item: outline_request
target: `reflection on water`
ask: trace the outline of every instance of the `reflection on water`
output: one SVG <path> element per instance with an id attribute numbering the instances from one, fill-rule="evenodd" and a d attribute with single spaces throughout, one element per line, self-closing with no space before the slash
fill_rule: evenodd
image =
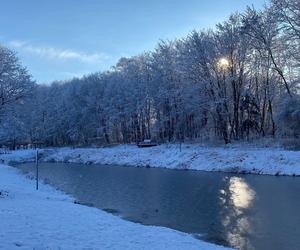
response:
<path id="1" fill-rule="evenodd" d="M 249 207 L 252 203 L 255 196 L 255 192 L 249 186 L 245 181 L 243 178 L 237 177 L 231 177 L 229 181 L 229 185 L 230 197 L 233 203 L 233 204 L 238 210 L 242 208 L 244 209 Z"/>
<path id="2" fill-rule="evenodd" d="M 243 235 L 249 234 L 251 230 L 251 224 L 248 216 L 246 212 L 248 208 L 252 205 L 255 197 L 255 192 L 247 183 L 244 178 L 238 177 L 231 177 L 228 182 L 228 190 L 220 190 L 220 202 L 226 207 L 222 211 L 222 223 L 226 236 L 226 240 L 232 246 L 239 249 L 254 249 L 250 241 Z"/>

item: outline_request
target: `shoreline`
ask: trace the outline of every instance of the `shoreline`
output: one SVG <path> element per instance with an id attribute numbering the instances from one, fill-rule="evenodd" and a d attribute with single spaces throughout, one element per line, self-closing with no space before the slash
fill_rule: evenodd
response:
<path id="1" fill-rule="evenodd" d="M 0 220 L 5 221 L 5 225 L 0 228 L 0 248 L 10 249 L 19 247 L 36 248 L 54 248 L 62 245 L 66 248 L 74 245 L 74 241 L 81 242 L 79 248 L 95 248 L 95 245 L 111 249 L 111 245 L 115 245 L 113 249 L 122 247 L 124 249 L 164 249 L 168 248 L 177 249 L 225 249 L 225 247 L 215 245 L 181 232 L 163 227 L 147 226 L 127 221 L 99 209 L 74 203 L 75 199 L 57 190 L 46 184 L 41 183 L 39 192 L 34 191 L 34 181 L 27 178 L 16 169 L 0 163 Z M 123 145 L 107 148 L 53 148 L 39 149 L 41 162 L 58 162 L 88 164 L 120 165 L 128 167 L 145 167 L 164 168 L 176 170 L 211 171 L 236 173 L 240 174 L 247 170 L 251 174 L 268 174 L 275 175 L 280 171 L 280 175 L 286 175 L 291 176 L 300 174 L 300 157 L 299 152 L 289 151 L 277 148 L 265 148 L 247 147 L 241 148 L 227 147 L 206 147 L 195 145 L 182 145 L 182 151 L 179 150 L 178 145 L 162 145 L 151 148 L 141 148 L 131 145 Z M 14 162 L 16 163 L 33 162 L 36 155 L 36 150 L 17 150 L 9 153 L 0 155 L 0 160 L 6 164 Z M 93 228 L 93 231 L 106 235 L 98 241 L 98 238 L 87 228 Z M 17 237 L 11 236 L 10 230 L 14 229 Z M 254 171 L 248 166 L 258 165 Z M 71 235 L 76 235 L 77 239 L 69 239 Z M 94 223 L 100 219 L 104 224 Z M 168 242 L 162 245 L 161 238 Z M 125 230 L 121 230 L 115 230 L 121 226 Z M 56 233 L 56 227 L 60 228 L 60 232 Z M 46 242 L 54 236 L 54 241 Z M 84 226 L 84 235 L 80 234 Z M 259 164 L 266 164 L 261 168 Z M 37 217 L 39 222 L 33 221 Z M 59 206 L 59 212 L 55 208 Z M 141 233 L 141 237 L 135 236 Z M 31 235 L 37 235 L 33 239 Z"/>
<path id="2" fill-rule="evenodd" d="M 47 148 L 39 150 L 42 162 L 55 162 L 88 164 L 118 165 L 130 167 L 141 167 L 162 168 L 182 170 L 189 170 L 234 173 L 239 174 L 251 174 L 281 176 L 300 176 L 300 152 L 286 150 L 278 148 L 242 147 L 207 147 L 194 144 L 183 144 L 180 152 L 178 145 L 173 144 L 167 145 L 165 144 L 150 148 L 139 148 L 133 145 L 120 145 L 112 147 L 102 148 Z M 6 163 L 13 162 L 27 162 L 34 161 L 35 157 L 35 150 L 17 150 L 10 153 L 0 155 L 0 160 Z"/>
<path id="3" fill-rule="evenodd" d="M 26 249 L 38 248 L 85 249 L 196 249 L 205 249 L 209 250 L 224 249 L 229 249 L 222 246 L 215 245 L 196 238 L 192 235 L 188 234 L 164 227 L 152 226 L 147 226 L 127 221 L 99 209 L 86 206 L 74 203 L 74 199 L 69 195 L 67 195 L 46 184 L 41 183 L 39 191 L 34 190 L 34 181 L 21 174 L 18 170 L 0 163 L 0 218 L 2 225 L 0 228 L 0 248 L 7 249 L 15 249 L 19 248 Z"/>

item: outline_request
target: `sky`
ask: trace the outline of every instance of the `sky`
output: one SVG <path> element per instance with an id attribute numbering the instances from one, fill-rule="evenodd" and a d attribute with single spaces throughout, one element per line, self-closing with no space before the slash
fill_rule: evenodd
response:
<path id="1" fill-rule="evenodd" d="M 127 57 L 139 54 L 154 49 L 159 40 L 181 38 L 185 36 L 191 31 L 212 28 L 219 22 L 226 20 L 231 13 L 244 10 L 247 5 L 253 5 L 257 8 L 261 8 L 266 0 L 148 0 L 53 0 L 49 1 L 35 0 L 2 0 L 1 4 L 0 25 L 0 43 L 16 52 L 23 65 L 27 67 L 33 78 L 39 83 L 49 83 L 55 80 L 64 80 L 99 71 L 109 70 L 121 57 Z"/>

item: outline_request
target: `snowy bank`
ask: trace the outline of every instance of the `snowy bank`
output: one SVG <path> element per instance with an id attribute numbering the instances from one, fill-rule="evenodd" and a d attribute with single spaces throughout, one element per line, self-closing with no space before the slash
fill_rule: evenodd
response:
<path id="1" fill-rule="evenodd" d="M 27 149 L 29 150 L 23 150 L 7 151 L 5 154 L 3 153 L 0 154 L 0 160 L 3 162 L 1 163 L 18 162 L 30 162 L 35 160 L 36 154 L 36 150 L 32 149 Z"/>
<path id="2" fill-rule="evenodd" d="M 122 145 L 113 147 L 101 148 L 78 148 L 74 149 L 68 148 L 58 148 L 41 150 L 41 156 L 43 161 L 63 162 L 90 164 L 96 163 L 103 164 L 112 164 L 142 167 L 158 167 L 174 169 L 187 169 L 211 171 L 219 171 L 241 173 L 248 173 L 278 175 L 300 175 L 300 152 L 286 150 L 278 148 L 260 148 L 247 146 L 207 147 L 201 146 L 194 144 L 183 144 L 181 152 L 178 145 L 171 144 L 169 145 L 162 145 L 150 148 L 139 148 L 134 145 Z M 6 162 L 13 161 L 19 161 L 21 162 L 34 160 L 35 152 L 31 150 L 20 150 L 7 155 L 0 155 L 0 158 Z"/>
<path id="3" fill-rule="evenodd" d="M 34 181 L 24 177 L 15 169 L 4 165 L 0 165 L 0 219 L 1 223 L 0 230 L 0 249 L 225 249 L 225 248 L 201 241 L 194 238 L 190 235 L 166 228 L 150 226 L 145 226 L 126 221 L 107 213 L 97 209 L 74 204 L 72 198 L 63 194 L 47 185 L 41 185 L 39 191 L 34 191 Z"/>

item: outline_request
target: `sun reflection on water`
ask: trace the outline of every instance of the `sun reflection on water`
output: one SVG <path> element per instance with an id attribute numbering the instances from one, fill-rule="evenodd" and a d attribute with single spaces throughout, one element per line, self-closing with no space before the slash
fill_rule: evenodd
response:
<path id="1" fill-rule="evenodd" d="M 232 246 L 238 249 L 253 249 L 253 247 L 250 243 L 244 236 L 246 232 L 248 233 L 252 230 L 249 216 L 247 214 L 247 210 L 252 204 L 255 198 L 255 192 L 246 182 L 243 178 L 239 177 L 231 177 L 228 181 L 228 185 L 226 190 L 220 190 L 219 200 L 223 207 L 222 224 L 224 228 L 225 237 L 227 241 Z"/>
<path id="2" fill-rule="evenodd" d="M 255 192 L 250 187 L 242 178 L 238 177 L 232 177 L 231 179 L 230 177 L 229 185 L 230 197 L 233 203 L 233 204 L 237 209 L 242 208 L 247 208 L 251 205 L 253 201 L 255 196 Z"/>

